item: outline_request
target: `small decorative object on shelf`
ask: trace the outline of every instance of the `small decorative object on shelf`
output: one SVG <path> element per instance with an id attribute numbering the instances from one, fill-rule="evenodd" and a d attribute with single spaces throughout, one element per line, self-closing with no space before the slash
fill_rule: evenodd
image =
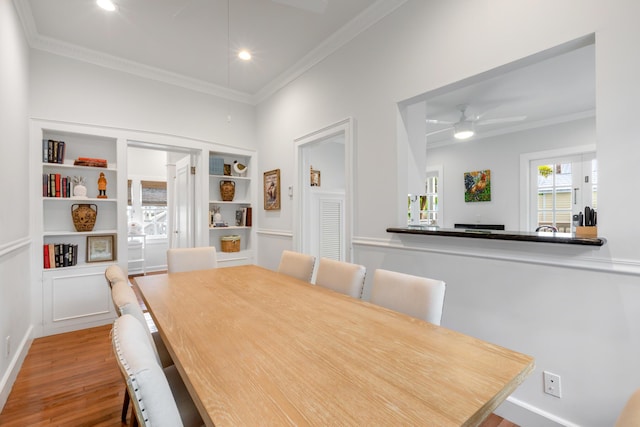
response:
<path id="1" fill-rule="evenodd" d="M 87 190 L 85 186 L 85 178 L 82 176 L 74 176 L 72 180 L 74 185 L 73 192 L 73 198 L 78 199 L 86 199 Z"/>
<path id="2" fill-rule="evenodd" d="M 214 214 L 213 212 L 212 226 L 215 227 L 226 227 L 227 225 L 223 220 L 222 214 L 221 214 L 219 206 L 214 206 L 213 209 Z"/>
<path id="3" fill-rule="evenodd" d="M 107 198 L 106 192 L 107 186 L 107 181 L 105 175 L 101 171 L 98 181 L 98 187 L 99 193 L 97 197 L 98 198 Z"/>
<path id="4" fill-rule="evenodd" d="M 108 164 L 107 159 L 95 158 L 83 157 L 79 157 L 74 161 L 74 165 L 79 166 L 83 166 L 98 167 L 107 168 Z"/>
<path id="5" fill-rule="evenodd" d="M 247 171 L 247 167 L 243 164 L 239 163 L 236 159 L 233 164 L 233 167 L 234 171 L 237 175 L 238 176 L 244 176 Z"/>
<path id="6" fill-rule="evenodd" d="M 224 180 L 220 182 L 220 193 L 222 201 L 233 201 L 235 194 L 235 182 L 230 180 Z"/>
<path id="7" fill-rule="evenodd" d="M 98 210 L 97 205 L 93 204 L 73 204 L 71 207 L 71 211 L 72 219 L 77 232 L 85 232 L 92 231 L 94 227 L 97 217 Z"/>

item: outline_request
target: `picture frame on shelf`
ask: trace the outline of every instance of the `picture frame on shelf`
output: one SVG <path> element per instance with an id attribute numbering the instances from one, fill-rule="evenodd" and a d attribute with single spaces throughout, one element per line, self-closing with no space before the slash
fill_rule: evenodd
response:
<path id="1" fill-rule="evenodd" d="M 264 210 L 280 210 L 281 193 L 280 190 L 280 169 L 276 169 L 270 171 L 264 172 L 264 180 L 263 184 L 264 194 Z"/>
<path id="2" fill-rule="evenodd" d="M 89 263 L 97 262 L 114 261 L 116 253 L 115 239 L 115 235 L 110 234 L 108 235 L 95 235 L 87 236 L 87 249 L 86 262 Z"/>

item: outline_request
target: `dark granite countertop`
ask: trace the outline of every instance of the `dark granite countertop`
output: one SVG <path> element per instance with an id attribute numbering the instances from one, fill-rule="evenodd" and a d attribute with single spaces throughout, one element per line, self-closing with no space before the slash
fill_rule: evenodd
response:
<path id="1" fill-rule="evenodd" d="M 386 231 L 392 233 L 439 236 L 499 240 L 507 240 L 525 242 L 535 242 L 595 246 L 601 246 L 606 243 L 606 239 L 599 237 L 592 238 L 584 237 L 576 237 L 573 233 L 547 232 L 526 232 L 495 230 L 469 229 L 454 228 L 452 229 L 433 226 L 407 226 L 403 227 L 389 227 Z"/>

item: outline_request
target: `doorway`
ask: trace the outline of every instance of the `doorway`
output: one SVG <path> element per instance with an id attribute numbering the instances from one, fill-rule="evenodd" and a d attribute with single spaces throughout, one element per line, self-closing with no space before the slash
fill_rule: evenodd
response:
<path id="1" fill-rule="evenodd" d="M 134 141 L 128 141 L 127 160 L 128 202 L 127 215 L 129 251 L 128 258 L 129 268 L 142 273 L 166 269 L 166 251 L 171 247 L 194 247 L 196 229 L 194 214 L 196 210 L 195 195 L 195 183 L 191 171 L 199 156 L 198 151 L 165 145 Z"/>
<path id="2" fill-rule="evenodd" d="M 297 201 L 294 205 L 294 249 L 311 255 L 351 262 L 352 258 L 351 248 L 353 215 L 352 201 L 353 153 L 353 120 L 349 118 L 299 138 L 295 140 L 297 185 Z"/>

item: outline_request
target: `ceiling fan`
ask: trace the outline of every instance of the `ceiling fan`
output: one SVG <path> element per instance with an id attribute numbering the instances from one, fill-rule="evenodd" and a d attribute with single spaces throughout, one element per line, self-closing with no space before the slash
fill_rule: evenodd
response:
<path id="1" fill-rule="evenodd" d="M 426 136 L 429 136 L 446 131 L 453 130 L 453 135 L 456 139 L 463 140 L 470 138 L 475 134 L 475 125 L 486 125 L 521 121 L 526 119 L 526 116 L 516 116 L 488 119 L 481 119 L 488 111 L 475 115 L 467 115 L 468 104 L 462 104 L 455 107 L 460 111 L 460 118 L 457 122 L 435 119 L 426 119 L 426 122 L 430 124 L 440 124 L 449 125 L 447 127 L 427 133 Z"/>

